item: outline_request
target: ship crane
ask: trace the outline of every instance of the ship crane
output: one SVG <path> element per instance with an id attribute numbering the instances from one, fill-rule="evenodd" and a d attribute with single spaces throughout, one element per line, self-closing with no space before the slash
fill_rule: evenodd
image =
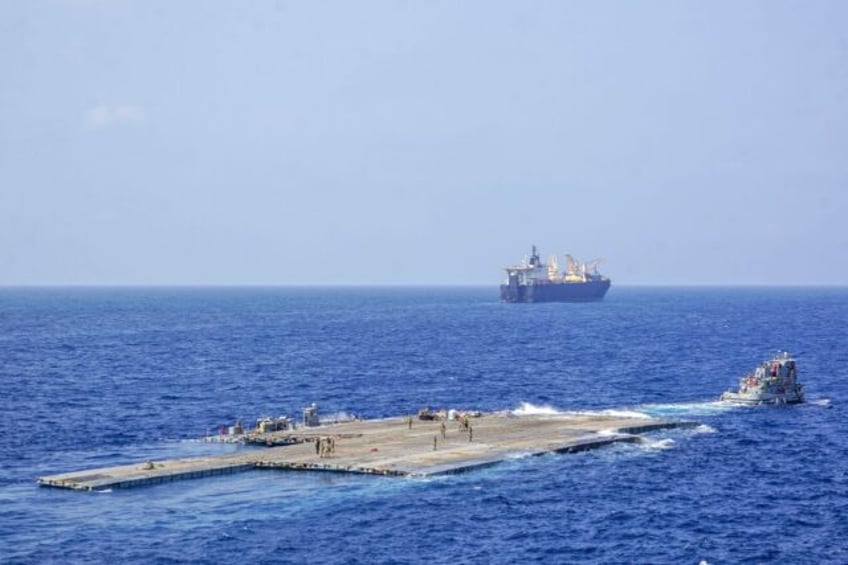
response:
<path id="1" fill-rule="evenodd" d="M 575 276 L 579 275 L 579 264 L 570 254 L 566 254 L 565 256 L 567 268 L 566 269 L 566 274 Z"/>
<path id="2" fill-rule="evenodd" d="M 549 259 L 547 264 L 548 272 L 547 274 L 550 281 L 556 281 L 559 277 L 558 267 L 556 255 L 551 255 Z"/>
<path id="3" fill-rule="evenodd" d="M 566 253 L 565 257 L 567 266 L 564 278 L 564 282 L 585 282 L 585 273 L 581 273 L 581 264 L 571 255 Z"/>
<path id="4" fill-rule="evenodd" d="M 598 258 L 591 261 L 583 264 L 583 273 L 586 274 L 599 275 L 598 267 L 605 260 L 602 258 Z"/>

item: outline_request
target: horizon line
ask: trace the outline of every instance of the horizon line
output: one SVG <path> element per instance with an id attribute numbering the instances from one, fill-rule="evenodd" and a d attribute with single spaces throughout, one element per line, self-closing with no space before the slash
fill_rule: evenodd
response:
<path id="1" fill-rule="evenodd" d="M 500 283 L 493 285 L 489 283 L 32 283 L 14 284 L 0 283 L 0 289 L 215 289 L 243 289 L 247 288 L 262 289 L 303 289 L 314 288 L 318 289 L 389 288 L 494 288 L 496 291 Z M 848 283 L 643 283 L 616 283 L 613 287 L 622 288 L 755 288 L 828 288 L 833 289 L 848 288 Z"/>

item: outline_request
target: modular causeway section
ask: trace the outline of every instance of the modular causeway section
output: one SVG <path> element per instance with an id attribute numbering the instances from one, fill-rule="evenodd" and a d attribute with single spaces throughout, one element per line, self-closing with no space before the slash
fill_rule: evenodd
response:
<path id="1" fill-rule="evenodd" d="M 598 414 L 515 415 L 506 411 L 469 418 L 465 426 L 462 421 L 422 420 L 404 417 L 365 421 L 354 421 L 292 431 L 266 434 L 269 447 L 245 447 L 237 452 L 196 458 L 141 462 L 137 464 L 73 472 L 40 477 L 36 482 L 44 486 L 93 491 L 156 484 L 176 480 L 234 473 L 254 469 L 283 469 L 359 473 L 396 476 L 428 476 L 461 472 L 495 464 L 511 457 L 583 451 L 618 442 L 640 442 L 640 434 L 661 429 L 694 426 L 693 422 Z"/>

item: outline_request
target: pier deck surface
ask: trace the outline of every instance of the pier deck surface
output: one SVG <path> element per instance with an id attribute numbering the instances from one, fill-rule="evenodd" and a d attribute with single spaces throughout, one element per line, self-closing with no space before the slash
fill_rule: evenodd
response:
<path id="1" fill-rule="evenodd" d="M 445 421 L 445 438 L 441 432 L 441 422 L 414 419 L 411 428 L 405 418 L 347 422 L 326 426 L 266 434 L 270 443 L 291 438 L 298 443 L 279 447 L 248 448 L 232 453 L 187 459 L 165 460 L 45 476 L 38 479 L 39 485 L 83 490 L 97 490 L 137 486 L 190 478 L 232 473 L 258 468 L 274 468 L 346 472 L 402 476 L 406 475 L 423 476 L 460 472 L 496 463 L 512 457 L 557 452 L 574 452 L 622 441 L 639 441 L 639 434 L 654 430 L 695 425 L 687 422 L 593 414 L 515 415 L 505 412 L 487 414 L 469 419 L 471 431 L 461 431 L 458 422 Z M 335 450 L 324 458 L 316 454 L 316 439 L 333 438 Z"/>

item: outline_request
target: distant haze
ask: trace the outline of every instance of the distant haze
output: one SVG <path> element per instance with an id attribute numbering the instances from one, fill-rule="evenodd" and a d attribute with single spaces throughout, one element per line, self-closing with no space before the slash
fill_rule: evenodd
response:
<path id="1" fill-rule="evenodd" d="M 848 1 L 636 2 L 363 1 L 289 2 L 36 0 L 0 2 L 0 285 L 53 284 L 498 284 L 504 265 L 520 261 L 535 243 L 543 255 L 570 253 L 585 261 L 603 256 L 602 271 L 619 284 L 848 284 Z"/>

